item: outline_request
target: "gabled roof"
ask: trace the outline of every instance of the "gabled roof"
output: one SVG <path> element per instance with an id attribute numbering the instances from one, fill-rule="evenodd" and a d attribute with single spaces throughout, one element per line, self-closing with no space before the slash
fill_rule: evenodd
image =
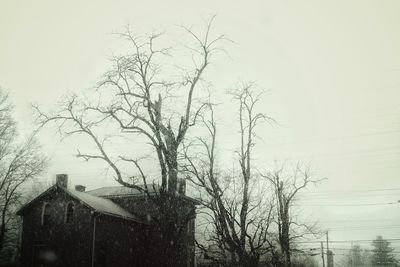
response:
<path id="1" fill-rule="evenodd" d="M 89 194 L 94 196 L 106 198 L 119 197 L 142 197 L 146 196 L 146 194 L 136 189 L 123 186 L 111 186 L 109 187 L 104 187 L 88 191 L 85 191 Z M 148 185 L 148 190 L 150 195 L 152 195 L 160 191 L 161 186 L 154 184 L 150 184 L 152 185 Z M 192 198 L 185 195 L 181 195 L 180 197 L 183 201 L 184 200 L 188 201 L 196 205 L 200 205 L 200 202 Z"/>
<path id="2" fill-rule="evenodd" d="M 108 187 L 103 187 L 96 189 L 88 191 L 86 192 L 89 194 L 94 196 L 103 197 L 124 196 L 140 196 L 145 194 L 137 189 L 131 188 L 123 186 L 110 186 Z M 157 185 L 148 185 L 148 189 L 150 194 L 154 194 L 154 193 L 159 191 L 161 186 Z"/>
<path id="3" fill-rule="evenodd" d="M 17 215 L 21 215 L 23 211 L 34 203 L 43 196 L 49 194 L 53 191 L 58 189 L 64 191 L 73 198 L 79 201 L 84 205 L 96 212 L 103 214 L 122 218 L 132 220 L 143 223 L 140 219 L 119 206 L 110 200 L 92 195 L 85 192 L 81 192 L 70 189 L 63 188 L 57 185 L 54 185 L 44 192 L 26 204 L 17 211 Z"/>
<path id="4" fill-rule="evenodd" d="M 81 192 L 69 189 L 63 189 L 69 194 L 76 199 L 79 200 L 95 211 L 105 214 L 134 220 L 139 221 L 139 219 L 135 216 L 124 209 L 110 200 L 103 198 L 94 196 L 84 192 Z"/>

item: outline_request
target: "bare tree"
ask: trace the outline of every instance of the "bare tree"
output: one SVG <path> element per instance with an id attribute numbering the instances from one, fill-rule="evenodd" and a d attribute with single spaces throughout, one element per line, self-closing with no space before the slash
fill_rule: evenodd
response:
<path id="1" fill-rule="evenodd" d="M 230 173 L 221 171 L 216 167 L 216 157 L 215 153 L 216 145 L 217 129 L 212 106 L 210 104 L 210 119 L 203 118 L 203 123 L 207 129 L 211 140 L 197 137 L 204 151 L 204 157 L 199 159 L 200 152 L 196 152 L 196 157 L 186 152 L 187 164 L 184 168 L 190 180 L 206 193 L 201 200 L 208 211 L 209 223 L 213 226 L 207 241 L 217 245 L 220 255 L 216 255 L 216 260 L 225 260 L 226 265 L 233 264 L 237 266 L 258 266 L 261 256 L 268 252 L 270 235 L 269 227 L 272 221 L 274 209 L 273 208 L 274 202 L 266 197 L 266 191 L 264 186 L 260 186 L 263 182 L 252 166 L 252 152 L 254 145 L 255 130 L 258 122 L 269 118 L 263 114 L 255 111 L 262 94 L 256 92 L 252 84 L 242 84 L 238 89 L 231 92 L 234 100 L 238 103 L 240 134 L 240 147 L 237 152 L 239 171 Z M 211 253 L 204 244 L 198 244 L 199 248 Z"/>
<path id="2" fill-rule="evenodd" d="M 83 153 L 78 150 L 77 157 L 87 160 L 100 160 L 106 163 L 112 170 L 115 178 L 121 185 L 139 190 L 148 194 L 150 184 L 146 173 L 139 160 L 138 155 L 113 155 L 110 151 L 111 136 L 102 136 L 102 131 L 109 126 L 120 130 L 120 135 L 137 135 L 144 138 L 156 155 L 160 172 L 161 187 L 158 195 L 150 197 L 156 204 L 160 216 L 155 219 L 162 228 L 166 251 L 172 250 L 184 228 L 189 217 L 193 215 L 193 209 L 182 216 L 180 209 L 180 205 L 176 200 L 178 185 L 178 167 L 179 163 L 178 152 L 190 128 L 195 125 L 198 117 L 205 105 L 196 100 L 195 95 L 201 95 L 199 85 L 214 53 L 218 50 L 217 44 L 226 38 L 222 35 L 212 37 L 211 30 L 213 18 L 207 24 L 204 34 L 195 34 L 190 28 L 182 27 L 194 42 L 194 47 L 184 46 L 189 49 L 193 67 L 172 67 L 171 59 L 175 59 L 171 48 L 158 48 L 157 43 L 162 35 L 138 36 L 133 35 L 129 28 L 118 36 L 127 40 L 131 49 L 127 55 L 113 57 L 111 69 L 104 74 L 96 89 L 96 93 L 99 100 L 95 103 L 87 103 L 76 96 L 72 96 L 60 104 L 61 108 L 52 114 L 43 113 L 36 105 L 38 123 L 43 126 L 51 122 L 55 122 L 64 137 L 75 135 L 85 135 L 92 141 L 96 148 L 96 152 L 90 153 Z M 163 257 L 174 262 L 179 255 Z M 138 175 L 132 175 L 132 167 L 136 169 Z M 179 69 L 179 75 L 170 74 Z"/>
<path id="3" fill-rule="evenodd" d="M 0 90 L 0 256 L 5 247 L 9 245 L 16 247 L 16 232 L 19 227 L 15 213 L 17 208 L 20 206 L 23 199 L 22 190 L 25 184 L 42 173 L 46 165 L 46 160 L 40 152 L 39 147 L 34 137 L 30 137 L 25 141 L 20 141 L 18 137 L 16 124 L 12 117 L 12 106 L 9 101 L 8 95 Z"/>
<path id="4" fill-rule="evenodd" d="M 314 184 L 322 180 L 312 179 L 310 175 L 310 166 L 305 166 L 299 162 L 295 167 L 292 173 L 287 173 L 284 167 L 272 172 L 270 172 L 263 176 L 273 185 L 276 201 L 277 219 L 276 223 L 278 228 L 278 240 L 284 259 L 283 265 L 286 267 L 290 267 L 292 265 L 291 260 L 291 253 L 294 249 L 292 241 L 310 234 L 314 235 L 318 233 L 316 228 L 316 224 L 311 224 L 301 223 L 294 215 L 292 209 L 299 192 L 311 184 Z"/>

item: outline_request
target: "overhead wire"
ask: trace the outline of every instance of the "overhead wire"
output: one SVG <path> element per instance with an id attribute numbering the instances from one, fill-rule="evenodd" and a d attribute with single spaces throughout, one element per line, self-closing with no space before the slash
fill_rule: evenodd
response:
<path id="1" fill-rule="evenodd" d="M 350 239 L 348 240 L 329 240 L 329 243 L 356 243 L 379 241 L 380 240 L 372 239 L 356 239 L 350 240 Z M 305 243 L 303 244 L 310 243 L 317 243 L 326 242 L 325 238 L 324 240 L 313 240 L 295 241 L 292 242 L 296 243 Z M 387 238 L 383 240 L 382 241 L 396 242 L 400 242 L 400 238 Z"/>
<path id="2" fill-rule="evenodd" d="M 345 206 L 350 207 L 355 206 L 353 207 L 368 206 L 376 206 L 389 205 L 393 205 L 400 204 L 400 200 L 396 202 L 390 202 L 372 203 L 366 203 L 362 204 L 358 203 L 350 204 L 295 204 L 292 206 L 319 206 L 323 207 L 334 206 Z"/>

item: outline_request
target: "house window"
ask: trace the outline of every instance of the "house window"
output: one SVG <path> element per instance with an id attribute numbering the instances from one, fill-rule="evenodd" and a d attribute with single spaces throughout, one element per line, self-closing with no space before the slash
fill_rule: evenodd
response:
<path id="1" fill-rule="evenodd" d="M 65 219 L 66 223 L 70 223 L 73 222 L 74 212 L 74 207 L 75 209 L 74 203 L 68 203 L 66 210 L 66 212 Z"/>
<path id="2" fill-rule="evenodd" d="M 50 223 L 50 204 L 48 203 L 44 203 L 42 209 L 41 225 L 46 226 L 48 226 Z"/>

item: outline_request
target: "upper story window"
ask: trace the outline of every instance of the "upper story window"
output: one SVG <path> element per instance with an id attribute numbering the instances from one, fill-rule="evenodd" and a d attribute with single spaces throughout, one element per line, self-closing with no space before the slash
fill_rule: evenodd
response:
<path id="1" fill-rule="evenodd" d="M 66 223 L 70 223 L 73 222 L 74 215 L 74 211 L 75 207 L 74 203 L 68 203 L 66 209 L 65 221 Z"/>
<path id="2" fill-rule="evenodd" d="M 42 225 L 46 226 L 50 224 L 50 204 L 48 203 L 44 203 L 42 208 L 41 225 Z"/>

